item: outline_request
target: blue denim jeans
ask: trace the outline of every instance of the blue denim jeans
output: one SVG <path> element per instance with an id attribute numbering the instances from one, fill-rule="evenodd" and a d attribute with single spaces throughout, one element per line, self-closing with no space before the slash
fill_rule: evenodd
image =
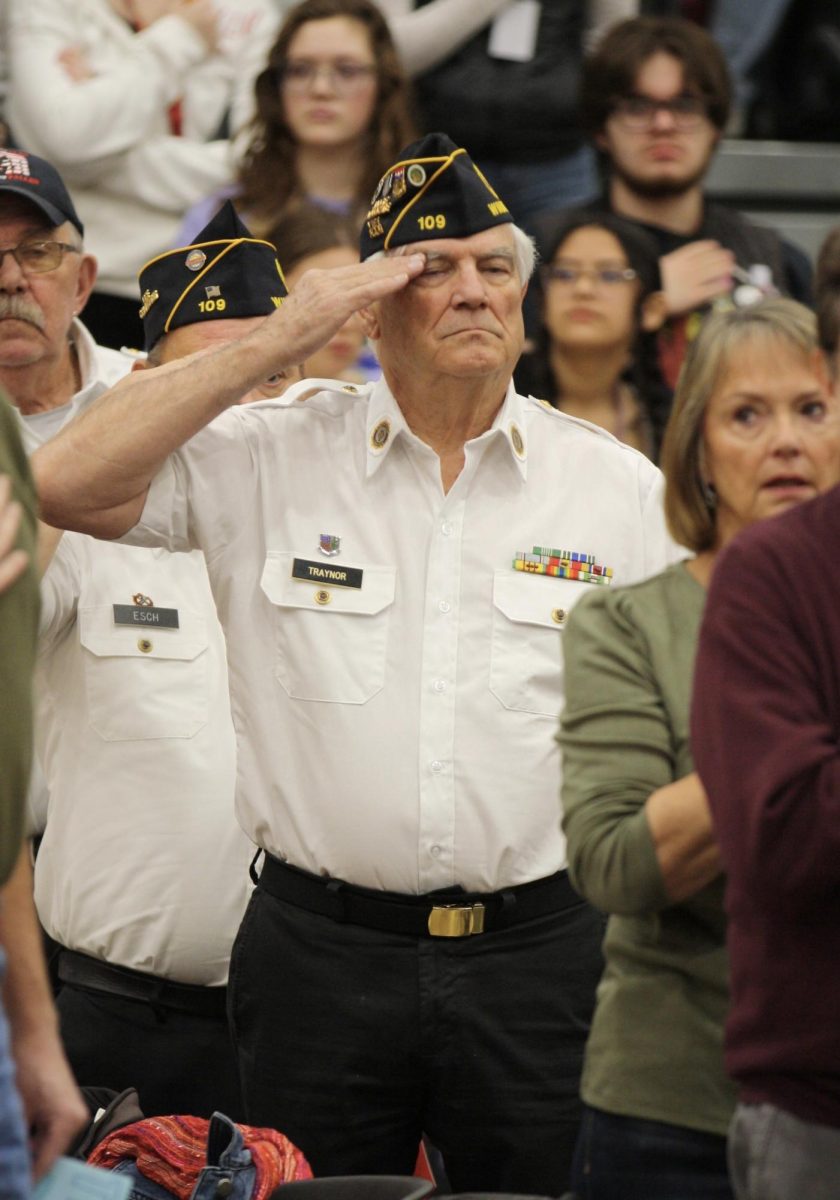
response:
<path id="1" fill-rule="evenodd" d="M 770 1104 L 739 1104 L 729 1131 L 729 1161 L 736 1196 L 741 1200 L 840 1200 L 840 1129 L 804 1121 Z"/>
<path id="2" fill-rule="evenodd" d="M 580 1200 L 734 1200 L 727 1171 L 725 1137 L 660 1122 L 611 1114 L 587 1107 L 584 1113 L 572 1174 L 573 1191 Z"/>
<path id="3" fill-rule="evenodd" d="M 30 1162 L 22 1106 L 15 1084 L 15 1071 L 11 1055 L 8 1025 L 4 1014 L 0 1006 L 0 1196 L 5 1200 L 27 1200 L 31 1195 L 31 1181 Z M 5 973 L 5 956 L 0 949 L 0 983 Z"/>
<path id="4" fill-rule="evenodd" d="M 230 1200 L 249 1200 L 253 1192 L 256 1174 L 250 1151 L 244 1147 L 243 1138 L 239 1128 L 223 1114 L 215 1113 L 211 1118 L 208 1133 L 207 1165 L 201 1170 L 189 1200 L 214 1200 L 218 1196 L 224 1195 Z M 130 1176 L 132 1183 L 131 1200 L 172 1200 L 172 1193 L 146 1177 L 138 1170 L 136 1161 L 127 1159 L 120 1162 L 114 1169 L 117 1173 Z M 225 1188 L 218 1188 L 221 1183 L 226 1183 Z"/>

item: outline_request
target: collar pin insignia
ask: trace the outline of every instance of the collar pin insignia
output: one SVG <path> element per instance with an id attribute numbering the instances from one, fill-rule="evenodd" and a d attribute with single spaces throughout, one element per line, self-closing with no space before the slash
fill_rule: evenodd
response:
<path id="1" fill-rule="evenodd" d="M 371 436 L 371 445 L 374 450 L 382 450 L 388 441 L 390 436 L 390 423 L 387 419 L 383 418 L 377 424 L 373 430 Z"/>

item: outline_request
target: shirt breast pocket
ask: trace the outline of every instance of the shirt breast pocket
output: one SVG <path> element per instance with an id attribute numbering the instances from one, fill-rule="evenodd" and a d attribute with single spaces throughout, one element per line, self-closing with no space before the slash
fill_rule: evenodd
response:
<path id="1" fill-rule="evenodd" d="M 79 608 L 78 619 L 90 724 L 105 741 L 193 737 L 208 721 L 208 637 L 204 615 L 179 608 L 179 629 L 114 625 L 112 605 Z"/>
<path id="2" fill-rule="evenodd" d="M 362 584 L 360 588 L 337 587 L 292 577 L 293 552 L 269 552 L 260 582 L 263 592 L 274 607 L 276 638 L 276 677 L 289 696 L 295 699 L 348 704 L 364 704 L 384 687 L 390 611 L 395 597 L 396 568 L 383 566 L 362 566 Z"/>
<path id="3" fill-rule="evenodd" d="M 576 581 L 551 578 L 499 569 L 494 575 L 490 675 L 490 690 L 505 708 L 559 718 L 563 700 L 562 633 L 570 610 L 591 586 Z"/>

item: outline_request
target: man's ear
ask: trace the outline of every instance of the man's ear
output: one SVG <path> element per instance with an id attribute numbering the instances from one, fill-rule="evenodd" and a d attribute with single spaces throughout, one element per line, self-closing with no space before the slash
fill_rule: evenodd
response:
<path id="1" fill-rule="evenodd" d="M 666 297 L 664 291 L 658 290 L 649 294 L 641 304 L 640 322 L 642 330 L 649 333 L 655 333 L 662 327 L 668 314 Z"/>
<path id="2" fill-rule="evenodd" d="M 378 310 L 375 305 L 360 309 L 357 314 L 361 319 L 364 332 L 366 337 L 371 340 L 377 340 L 380 335 L 380 327 L 378 317 Z"/>
<path id="3" fill-rule="evenodd" d="M 152 364 L 145 358 L 136 358 L 132 363 L 131 372 L 140 371 L 151 368 Z"/>
<path id="4" fill-rule="evenodd" d="M 77 277 L 75 301 L 75 312 L 78 316 L 85 307 L 95 283 L 98 272 L 97 259 L 92 255 L 84 253 L 80 257 L 79 271 Z"/>

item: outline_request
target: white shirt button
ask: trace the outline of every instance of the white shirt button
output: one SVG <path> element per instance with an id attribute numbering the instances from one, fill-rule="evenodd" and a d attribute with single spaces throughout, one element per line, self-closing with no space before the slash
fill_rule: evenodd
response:
<path id="1" fill-rule="evenodd" d="M 441 531 L 444 536 L 450 536 L 453 531 L 453 523 L 447 520 L 442 523 L 441 527 Z"/>
<path id="2" fill-rule="evenodd" d="M 434 760 L 430 763 L 430 767 L 433 772 L 438 773 L 443 770 L 443 763 L 439 760 Z"/>
<path id="3" fill-rule="evenodd" d="M 451 604 L 445 600 L 441 600 L 438 606 L 440 612 L 445 614 L 451 612 Z"/>
<path id="4" fill-rule="evenodd" d="M 433 687 L 436 693 L 442 693 L 446 691 L 448 686 L 446 681 L 441 679 L 434 680 Z"/>
<path id="5" fill-rule="evenodd" d="M 439 857 L 442 852 L 442 847 L 436 844 L 431 846 L 430 851 L 431 855 L 436 858 Z"/>

